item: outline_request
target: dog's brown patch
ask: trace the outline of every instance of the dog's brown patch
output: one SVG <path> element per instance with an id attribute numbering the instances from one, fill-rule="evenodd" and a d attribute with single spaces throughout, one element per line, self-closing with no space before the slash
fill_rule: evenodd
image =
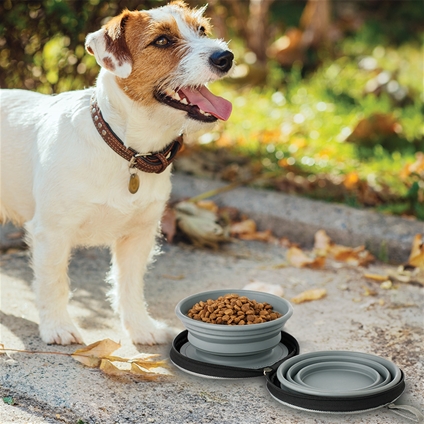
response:
<path id="1" fill-rule="evenodd" d="M 189 7 L 184 1 L 177 0 L 170 3 L 171 5 L 179 7 L 182 11 L 184 15 L 184 18 L 188 26 L 192 27 L 196 31 L 203 27 L 205 35 L 210 34 L 211 30 L 210 18 L 201 17 L 197 15 L 195 10 L 189 8 Z"/>
<path id="2" fill-rule="evenodd" d="M 119 66 L 122 66 L 124 62 L 132 62 L 131 54 L 128 48 L 125 38 L 125 25 L 129 15 L 131 12 L 126 10 L 119 15 L 111 19 L 104 27 L 106 31 L 105 35 L 106 47 L 106 51 L 110 53 L 115 57 L 117 61 Z M 111 62 L 109 60 L 106 64 Z"/>
<path id="3" fill-rule="evenodd" d="M 103 60 L 104 66 L 109 70 L 113 72 L 115 70 L 115 66 L 112 59 L 109 57 L 104 57 Z"/>
<path id="4" fill-rule="evenodd" d="M 132 71 L 128 78 L 117 78 L 118 84 L 130 98 L 147 106 L 156 103 L 154 96 L 155 90 L 168 80 L 179 64 L 184 54 L 187 45 L 179 29 L 175 18 L 170 14 L 168 19 L 158 22 L 154 21 L 147 12 L 139 11 L 131 12 L 127 10 L 120 15 L 114 18 L 106 24 L 107 36 L 107 50 L 117 58 L 119 65 L 126 61 L 132 62 Z M 202 27 L 209 31 L 208 19 L 196 17 L 190 9 L 186 7 L 185 3 L 179 1 L 171 3 L 182 10 L 184 19 L 187 25 L 197 32 Z M 155 40 L 164 35 L 172 42 L 166 47 L 161 47 L 154 44 Z M 107 61 L 104 66 L 109 67 L 112 61 Z"/>
<path id="5" fill-rule="evenodd" d="M 120 78 L 117 79 L 119 85 L 126 93 L 129 97 L 138 102 L 148 105 L 156 102 L 153 95 L 156 88 L 175 71 L 182 57 L 181 50 L 183 43 L 177 24 L 172 17 L 167 21 L 157 23 L 151 20 L 150 16 L 146 13 L 142 12 L 131 12 L 127 20 L 125 30 L 125 37 L 128 49 L 133 59 L 132 65 L 133 65 L 132 71 L 129 77 L 124 79 Z M 173 41 L 171 46 L 164 48 L 155 45 L 154 41 L 163 34 Z"/>

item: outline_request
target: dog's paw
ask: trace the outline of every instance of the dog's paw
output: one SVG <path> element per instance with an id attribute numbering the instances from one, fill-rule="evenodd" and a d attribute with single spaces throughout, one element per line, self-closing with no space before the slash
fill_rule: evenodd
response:
<path id="1" fill-rule="evenodd" d="M 78 344 L 83 344 L 83 340 L 79 332 L 75 326 L 72 322 L 68 322 L 59 324 L 54 324 L 50 322 L 45 322 L 40 324 L 39 328 L 41 337 L 44 342 L 48 344 L 57 344 L 61 345 Z"/>
<path id="2" fill-rule="evenodd" d="M 126 326 L 128 332 L 134 344 L 139 344 L 147 345 L 164 344 L 170 342 L 182 330 L 172 327 L 168 327 L 165 323 L 151 319 L 147 320 L 144 320 L 137 328 Z"/>

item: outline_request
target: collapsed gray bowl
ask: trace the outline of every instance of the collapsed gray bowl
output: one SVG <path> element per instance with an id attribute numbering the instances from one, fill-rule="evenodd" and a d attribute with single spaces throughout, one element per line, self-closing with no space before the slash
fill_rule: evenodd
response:
<path id="1" fill-rule="evenodd" d="M 175 310 L 176 314 L 188 331 L 188 341 L 197 349 L 212 355 L 233 356 L 243 356 L 260 354 L 276 347 L 281 339 L 281 332 L 286 322 L 291 316 L 293 312 L 291 304 L 283 298 L 270 294 L 251 290 L 223 289 L 204 292 L 192 295 L 180 301 L 177 305 Z M 274 311 L 279 312 L 282 316 L 275 320 L 263 323 L 247 325 L 229 325 L 213 324 L 195 320 L 187 316 L 188 311 L 198 302 L 210 299 L 216 300 L 219 296 L 233 293 L 243 296 L 261 303 L 266 302 L 273 306 Z"/>

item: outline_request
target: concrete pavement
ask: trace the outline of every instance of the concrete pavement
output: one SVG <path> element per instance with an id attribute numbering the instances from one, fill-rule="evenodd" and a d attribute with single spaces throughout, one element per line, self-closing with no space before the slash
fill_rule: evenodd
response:
<path id="1" fill-rule="evenodd" d="M 387 291 L 377 283 L 365 281 L 363 268 L 352 268 L 331 261 L 321 270 L 299 269 L 284 265 L 284 249 L 274 245 L 255 242 L 238 242 L 227 245 L 219 252 L 197 249 L 184 245 L 163 245 L 163 252 L 157 259 L 146 279 L 146 292 L 152 315 L 182 329 L 174 313 L 175 304 L 186 295 L 209 289 L 240 288 L 253 280 L 282 285 L 287 300 L 308 288 L 324 287 L 328 293 L 327 298 L 294 306 L 294 312 L 285 329 L 299 340 L 301 353 L 322 350 L 350 350 L 377 354 L 394 361 L 406 374 L 406 392 L 398 402 L 424 410 L 423 315 L 424 300 L 422 287 L 403 283 Z M 390 424 L 405 423 L 405 419 L 384 408 L 365 414 L 336 416 L 307 413 L 288 408 L 273 400 L 267 391 L 264 378 L 228 381 L 207 380 L 189 375 L 173 368 L 174 378 L 160 383 L 117 380 L 85 367 L 69 357 L 52 355 L 11 353 L 9 357 L 0 355 L 0 395 L 13 397 L 16 405 L 10 406 L 0 402 L 0 420 L 1 424 L 18 423 L 94 423 L 105 424 L 120 423 L 202 424 L 337 423 Z M 78 325 L 87 344 L 106 338 L 121 341 L 122 347 L 116 354 L 130 357 L 139 352 L 153 352 L 168 356 L 169 346 L 134 346 L 123 331 L 105 296 L 108 288 L 104 278 L 109 266 L 109 253 L 102 248 L 76 251 L 70 266 L 70 273 L 73 296 L 70 302 L 70 314 Z M 39 339 L 37 327 L 38 318 L 31 286 L 32 275 L 27 251 L 0 255 L 1 281 L 0 343 L 14 349 L 73 352 L 77 346 L 47 346 Z M 366 272 L 385 273 L 395 267 L 379 263 L 371 266 Z M 175 187 L 174 196 L 189 197 L 191 192 L 186 181 L 180 190 Z M 244 195 L 236 191 L 231 194 L 232 200 Z M 253 205 L 256 201 L 249 192 L 248 202 Z"/>

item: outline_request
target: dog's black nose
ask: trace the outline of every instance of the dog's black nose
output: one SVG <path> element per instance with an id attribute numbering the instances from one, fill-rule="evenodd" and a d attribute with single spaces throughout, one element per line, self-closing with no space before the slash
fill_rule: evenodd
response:
<path id="1" fill-rule="evenodd" d="M 233 53 L 229 51 L 218 51 L 214 53 L 210 56 L 209 60 L 212 66 L 218 69 L 219 71 L 224 72 L 228 72 L 232 66 L 233 61 L 234 57 Z"/>

